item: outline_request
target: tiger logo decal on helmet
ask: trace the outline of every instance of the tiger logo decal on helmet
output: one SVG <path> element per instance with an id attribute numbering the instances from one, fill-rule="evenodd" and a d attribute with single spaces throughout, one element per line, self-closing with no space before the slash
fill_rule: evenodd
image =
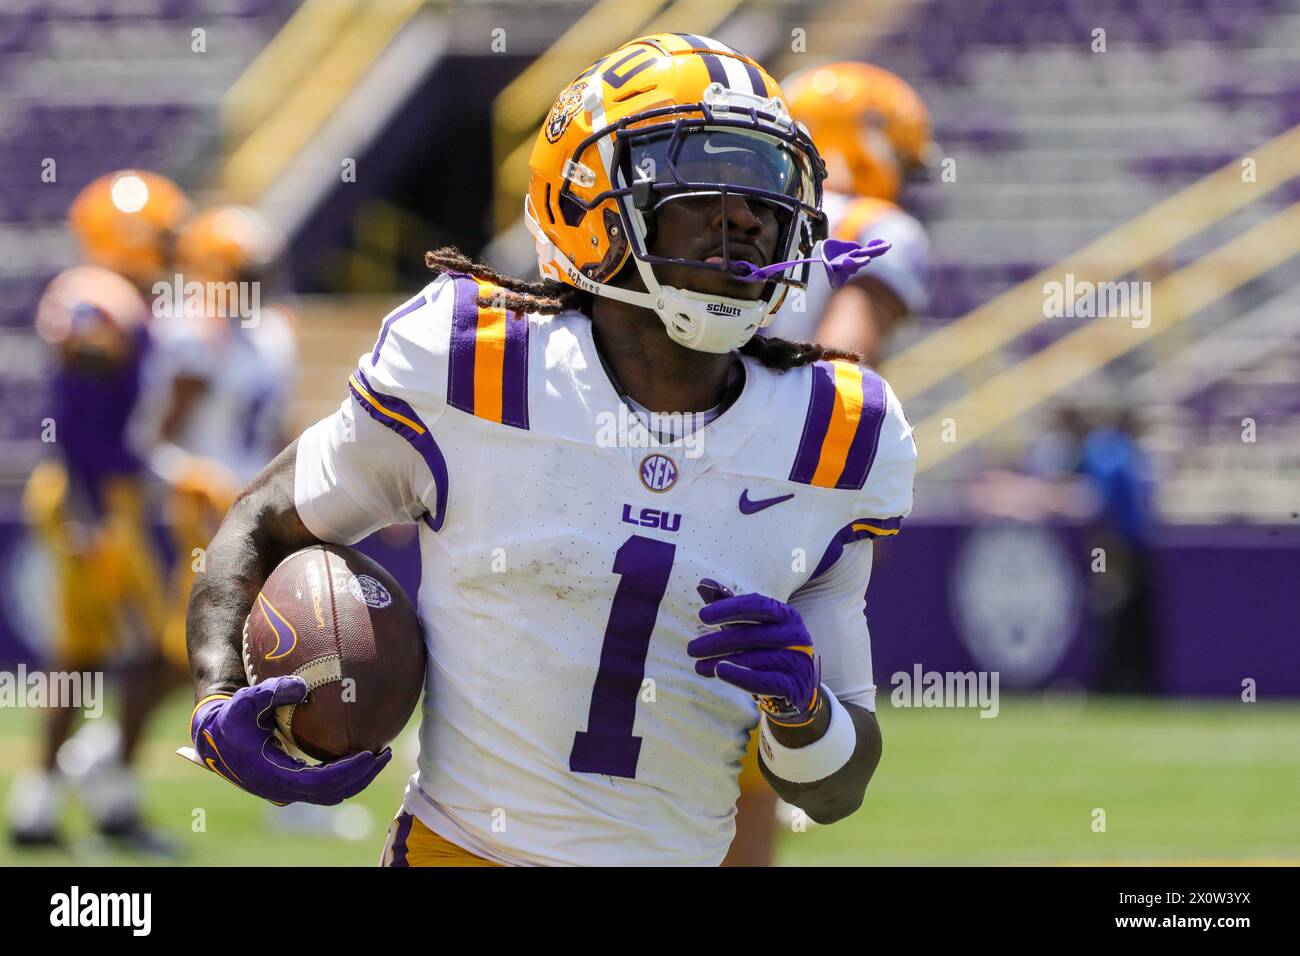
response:
<path id="1" fill-rule="evenodd" d="M 715 354 L 739 347 L 773 318 L 791 288 L 805 288 L 813 246 L 825 237 L 826 219 L 820 208 L 825 168 L 806 128 L 795 121 L 776 81 L 750 57 L 708 37 L 664 32 L 630 41 L 585 69 L 561 92 L 539 132 L 531 154 L 525 221 L 535 240 L 540 274 L 583 290 L 654 310 L 675 342 Z M 750 263 L 732 259 L 724 229 L 722 255 L 699 261 L 651 253 L 655 210 L 676 198 L 717 196 L 722 203 L 734 195 L 775 208 L 779 228 L 774 263 Z M 722 271 L 742 278 L 766 265 L 758 298 L 739 298 L 664 285 L 654 273 L 656 263 Z M 632 261 L 646 291 L 642 293 L 611 282 Z M 782 260 L 799 259 L 780 270 Z"/>
<path id="2" fill-rule="evenodd" d="M 582 104 L 582 98 L 586 88 L 584 80 L 571 85 L 562 92 L 553 107 L 546 121 L 545 134 L 548 141 L 553 144 L 557 143 L 567 128 L 570 121 Z"/>

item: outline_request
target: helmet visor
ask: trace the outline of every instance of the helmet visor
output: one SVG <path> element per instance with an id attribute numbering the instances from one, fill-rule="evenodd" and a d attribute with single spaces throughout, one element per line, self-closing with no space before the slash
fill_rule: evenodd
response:
<path id="1" fill-rule="evenodd" d="M 787 210 L 794 208 L 790 201 L 816 204 L 814 182 L 808 157 L 788 144 L 762 134 L 735 129 L 700 127 L 680 127 L 671 131 L 658 131 L 639 136 L 632 132 L 623 155 L 625 181 L 634 188 L 638 207 L 652 209 L 667 199 L 683 195 L 742 194 L 769 201 Z"/>

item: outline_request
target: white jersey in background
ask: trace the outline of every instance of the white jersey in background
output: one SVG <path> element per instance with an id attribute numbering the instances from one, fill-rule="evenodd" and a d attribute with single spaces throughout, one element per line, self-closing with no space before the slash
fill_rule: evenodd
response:
<path id="1" fill-rule="evenodd" d="M 828 237 L 851 240 L 864 244 L 875 238 L 891 243 L 890 251 L 872 261 L 857 277 L 878 280 L 898 296 L 910 316 L 923 313 L 928 304 L 928 276 L 930 265 L 930 245 L 924 227 L 913 217 L 894 204 L 883 199 L 859 198 L 829 192 L 824 196 L 823 207 L 828 217 Z M 773 322 L 762 332 L 797 341 L 814 341 L 833 293 L 822 267 L 814 265 L 810 271 L 809 286 L 802 296 L 791 290 Z"/>
<path id="2" fill-rule="evenodd" d="M 188 316 L 165 316 L 152 323 L 159 343 L 151 363 L 149 391 L 154 397 L 150 428 L 156 430 L 176 378 L 200 379 L 206 388 L 188 415 L 173 443 L 189 454 L 215 460 L 225 466 L 244 486 L 283 448 L 282 424 L 293 392 L 296 357 L 296 341 L 292 318 L 279 306 L 262 307 L 246 328 L 238 318 L 227 322 Z"/>
<path id="3" fill-rule="evenodd" d="M 745 356 L 740 396 L 702 430 L 671 444 L 658 445 L 620 400 L 597 355 L 590 319 L 579 312 L 522 318 L 475 304 L 486 283 L 448 273 L 384 320 L 373 351 L 362 356 L 340 411 L 304 432 L 297 449 L 296 506 L 306 527 L 325 541 L 350 544 L 394 522 L 420 522 L 422 577 L 418 605 L 429 651 L 419 765 L 407 788 L 404 806 L 434 832 L 476 855 L 505 864 L 717 865 L 733 840 L 739 764 L 758 711 L 747 692 L 696 673 L 685 645 L 700 633 L 698 582 L 708 576 L 738 592 L 761 592 L 798 608 L 822 658 L 822 682 L 842 700 L 875 709 L 865 602 L 873 536 L 894 534 L 911 506 L 916 447 L 896 397 L 879 376 L 850 364 L 824 362 L 780 374 Z"/>

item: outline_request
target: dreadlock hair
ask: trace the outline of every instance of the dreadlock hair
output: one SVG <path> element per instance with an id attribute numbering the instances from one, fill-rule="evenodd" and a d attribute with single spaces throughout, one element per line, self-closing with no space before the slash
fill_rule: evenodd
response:
<path id="1" fill-rule="evenodd" d="M 590 316 L 592 294 L 552 279 L 531 281 L 499 273 L 487 265 L 473 260 L 454 247 L 448 246 L 425 253 L 426 266 L 435 273 L 456 272 L 470 275 L 498 287 L 486 296 L 480 295 L 478 305 L 486 307 L 499 307 L 522 316 L 526 313 L 553 315 L 570 310 L 578 310 Z"/>
<path id="2" fill-rule="evenodd" d="M 497 288 L 477 301 L 480 306 L 501 308 L 520 317 L 527 313 L 554 315 L 573 309 L 591 317 L 594 295 L 553 279 L 531 281 L 501 274 L 485 264 L 475 261 L 451 245 L 425 253 L 425 263 L 434 273 L 459 272 L 490 283 Z M 859 364 L 863 360 L 856 353 L 813 343 L 793 341 L 773 336 L 754 335 L 738 351 L 753 357 L 766 367 L 780 372 L 822 360 L 844 360 Z"/>

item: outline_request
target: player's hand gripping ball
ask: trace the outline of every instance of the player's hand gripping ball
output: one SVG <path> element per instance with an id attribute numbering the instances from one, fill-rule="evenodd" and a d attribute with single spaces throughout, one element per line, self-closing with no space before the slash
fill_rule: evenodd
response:
<path id="1" fill-rule="evenodd" d="M 284 753 L 274 735 L 274 713 L 277 707 L 303 702 L 307 696 L 307 684 L 299 677 L 282 677 L 241 689 L 232 696 L 216 696 L 202 700 L 191 718 L 191 733 L 198 761 L 212 771 L 253 794 L 279 804 L 301 802 L 333 806 L 365 789 L 392 757 L 391 750 L 386 748 L 377 754 L 366 751 L 334 763 L 313 767 Z"/>
<path id="2" fill-rule="evenodd" d="M 760 594 L 737 594 L 707 577 L 696 588 L 705 602 L 698 615 L 701 623 L 721 628 L 690 641 L 686 650 L 696 659 L 695 669 L 700 675 L 719 678 L 752 694 L 771 722 L 786 725 L 799 725 L 810 721 L 823 703 L 820 687 L 820 661 L 815 655 L 812 639 L 795 607 Z"/>
<path id="3" fill-rule="evenodd" d="M 292 701 L 276 708 L 275 721 L 281 743 L 292 757 L 328 761 L 364 751 L 377 752 L 391 742 L 407 724 L 422 691 L 426 664 L 424 640 L 416 612 L 396 581 L 378 564 L 352 548 L 323 544 L 301 550 L 286 558 L 268 578 L 249 613 L 244 630 L 243 657 L 249 685 L 284 675 L 303 678 L 309 691 L 306 701 Z"/>
<path id="4" fill-rule="evenodd" d="M 244 625 L 243 652 L 248 688 L 199 702 L 190 724 L 197 762 L 254 794 L 279 803 L 301 801 L 334 805 L 366 788 L 392 756 L 387 746 L 406 725 L 419 699 L 425 672 L 425 648 L 417 614 L 400 588 L 381 566 L 350 548 L 318 544 L 287 557 L 267 579 Z"/>

